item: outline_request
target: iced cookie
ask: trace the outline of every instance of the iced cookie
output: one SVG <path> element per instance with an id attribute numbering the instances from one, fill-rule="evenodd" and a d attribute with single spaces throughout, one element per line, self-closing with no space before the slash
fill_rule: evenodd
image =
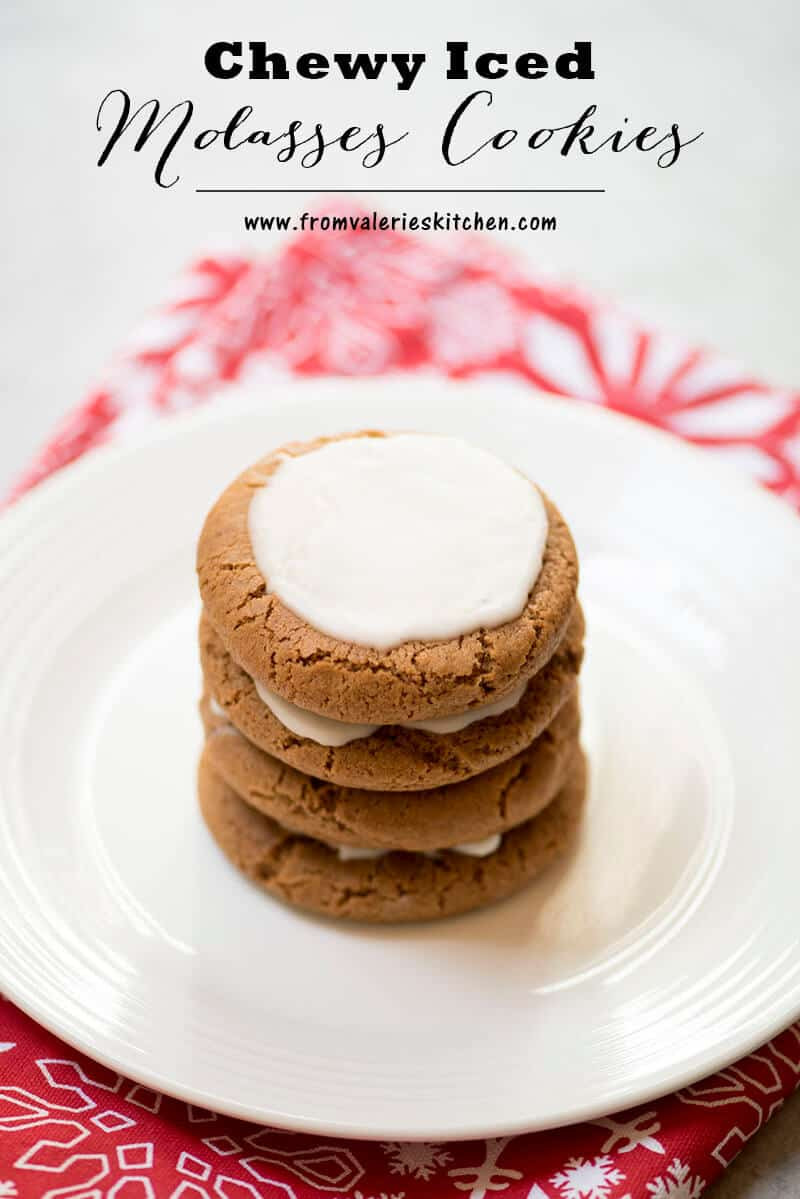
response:
<path id="1" fill-rule="evenodd" d="M 206 705 L 202 709 L 207 732 L 205 756 L 210 766 L 245 801 L 289 830 L 336 845 L 427 851 L 485 839 L 530 819 L 548 804 L 564 782 L 578 743 L 579 711 L 576 697 L 568 702 L 549 727 L 527 749 L 495 767 L 465 781 L 422 791 L 388 792 L 342 787 L 302 774 L 255 747 L 225 721 L 213 716 Z"/>
<path id="2" fill-rule="evenodd" d="M 384 725 L 459 714 L 502 699 L 541 669 L 564 636 L 575 602 L 578 573 L 575 549 L 568 528 L 553 504 L 521 474 L 489 453 L 453 438 L 418 434 L 363 433 L 287 446 L 255 464 L 226 489 L 207 517 L 198 546 L 197 565 L 201 593 L 208 618 L 235 663 L 281 698 L 303 709 L 341 721 Z"/>
<path id="3" fill-rule="evenodd" d="M 458 782 L 490 768 L 522 751 L 545 729 L 574 692 L 581 662 L 584 625 L 580 607 L 576 605 L 566 633 L 553 655 L 529 682 L 524 682 L 501 703 L 471 710 L 462 722 L 455 716 L 423 723 L 426 727 L 350 725 L 304 712 L 267 691 L 234 662 L 209 620 L 203 617 L 200 628 L 200 653 L 206 688 L 216 704 L 239 731 L 261 749 L 302 772 L 345 786 L 381 790 L 416 790 Z"/>
<path id="4" fill-rule="evenodd" d="M 570 777 L 555 799 L 537 816 L 506 833 L 494 851 L 479 857 L 467 852 L 446 851 L 429 856 L 421 853 L 390 852 L 379 857 L 342 859 L 336 851 L 319 841 L 292 833 L 245 803 L 215 772 L 204 755 L 199 769 L 199 794 L 202 813 L 215 840 L 233 864 L 267 892 L 297 907 L 336 918 L 391 923 L 437 918 L 486 906 L 519 890 L 569 849 L 576 837 L 585 796 L 586 774 L 583 757 L 577 756 Z"/>

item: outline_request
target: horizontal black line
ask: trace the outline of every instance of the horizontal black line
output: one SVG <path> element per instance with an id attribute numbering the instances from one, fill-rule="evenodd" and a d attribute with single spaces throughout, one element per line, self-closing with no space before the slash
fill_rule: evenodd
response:
<path id="1" fill-rule="evenodd" d="M 480 188 L 471 189 L 431 188 L 346 189 L 338 188 L 311 189 L 301 188 L 195 188 L 196 193 L 255 194 L 347 194 L 351 195 L 368 194 L 598 194 L 605 193 L 606 188 L 530 188 L 526 189 Z"/>

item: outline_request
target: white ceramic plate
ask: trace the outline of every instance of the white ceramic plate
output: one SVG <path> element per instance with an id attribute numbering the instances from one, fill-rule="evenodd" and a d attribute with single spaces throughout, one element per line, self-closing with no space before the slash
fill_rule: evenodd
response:
<path id="1" fill-rule="evenodd" d="M 293 383 L 274 388 L 268 399 L 177 419 L 140 448 L 99 453 L 41 488 L 0 521 L 0 989 L 64 1039 L 139 1081 L 206 1106 L 288 1128 L 394 1139 L 483 1136 L 555 1125 L 639 1103 L 722 1066 L 760 1043 L 800 1013 L 800 938 L 798 744 L 800 725 L 800 522 L 780 503 L 680 442 L 589 406 L 549 400 L 503 383 L 448 386 L 409 378 L 398 383 Z M 245 464 L 282 441 L 366 425 L 456 432 L 505 456 L 544 485 L 570 520 L 581 554 L 589 639 L 583 696 L 592 793 L 579 851 L 518 898 L 485 912 L 436 924 L 390 930 L 342 926 L 297 914 L 265 897 L 235 873 L 209 839 L 195 807 L 194 767 L 200 744 L 193 547 L 203 515 L 217 492 Z"/>

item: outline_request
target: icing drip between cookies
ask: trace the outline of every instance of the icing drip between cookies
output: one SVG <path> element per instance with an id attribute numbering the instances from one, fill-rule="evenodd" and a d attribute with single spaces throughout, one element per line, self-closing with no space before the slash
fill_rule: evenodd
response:
<path id="1" fill-rule="evenodd" d="M 381 726 L 376 724 L 360 724 L 340 721 L 310 712 L 278 696 L 258 680 L 253 680 L 256 691 L 262 701 L 285 728 L 299 736 L 327 747 L 340 747 L 351 742 L 371 735 Z M 517 706 L 528 685 L 526 680 L 498 701 L 471 709 L 464 713 L 442 717 L 400 723 L 400 727 L 421 730 L 440 735 L 456 732 L 474 723 L 505 712 Z"/>
<path id="2" fill-rule="evenodd" d="M 490 453 L 455 438 L 423 434 L 349 437 L 283 460 L 261 487 L 255 488 L 248 509 L 248 530 L 255 562 L 273 594 L 291 611 L 321 632 L 344 642 L 386 650 L 413 640 L 438 641 L 505 624 L 520 615 L 540 571 L 548 530 L 547 512 L 539 492 L 526 478 Z"/>
<path id="3" fill-rule="evenodd" d="M 497 851 L 502 841 L 502 834 L 493 834 L 479 841 L 449 847 L 445 852 L 453 852 L 475 857 L 485 857 Z M 373 849 L 345 846 L 334 846 L 340 861 L 365 860 L 373 860 L 378 859 L 392 852 L 397 852 L 390 849 Z M 425 852 L 422 856 L 435 857 L 446 850 Z"/>

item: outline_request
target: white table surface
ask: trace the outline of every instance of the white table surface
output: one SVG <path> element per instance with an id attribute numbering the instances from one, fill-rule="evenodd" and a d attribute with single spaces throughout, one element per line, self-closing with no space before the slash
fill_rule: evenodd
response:
<path id="1" fill-rule="evenodd" d="M 606 186 L 605 196 L 480 197 L 483 211 L 556 214 L 560 226 L 556 234 L 506 234 L 506 241 L 535 266 L 615 297 L 650 320 L 718 348 L 767 381 L 792 387 L 800 384 L 800 341 L 796 332 L 798 150 L 791 119 L 797 97 L 795 7 L 790 0 L 763 0 L 758 6 L 694 0 L 610 0 L 601 7 L 586 0 L 548 6 L 513 0 L 494 5 L 408 0 L 393 9 L 364 0 L 327 5 L 301 0 L 279 8 L 242 0 L 223 6 L 209 0 L 112 4 L 97 0 L 8 0 L 0 9 L 0 59 L 7 120 L 0 123 L 0 153 L 6 169 L 0 204 L 4 278 L 0 306 L 4 359 L 0 400 L 0 491 L 20 470 L 63 412 L 80 400 L 110 355 L 185 262 L 204 246 L 239 243 L 266 253 L 279 235 L 242 233 L 243 212 L 299 212 L 315 203 L 309 199 L 194 195 L 193 186 L 230 183 L 299 186 L 298 178 L 253 161 L 191 161 L 192 183 L 163 192 L 154 187 L 142 155 L 114 157 L 99 171 L 95 111 L 107 89 L 124 86 L 139 103 L 156 94 L 171 103 L 191 95 L 213 123 L 249 100 L 274 124 L 296 117 L 327 120 L 335 131 L 357 118 L 415 130 L 417 149 L 381 175 L 381 186 L 433 186 L 447 180 L 436 153 L 438 131 L 469 86 L 444 81 L 440 58 L 447 39 L 467 40 L 477 50 L 561 52 L 577 39 L 593 40 L 595 81 L 576 85 L 508 80 L 494 85 L 498 122 L 532 130 L 549 117 L 567 121 L 592 101 L 609 131 L 624 114 L 638 125 L 678 122 L 687 132 L 706 131 L 675 167 L 660 171 L 646 154 L 597 155 L 588 166 L 506 152 L 478 158 L 457 182 L 477 187 Z M 421 49 L 430 57 L 411 93 L 404 96 L 385 84 L 288 83 L 280 93 L 269 83 L 236 86 L 208 79 L 202 65 L 203 50 L 213 39 L 263 37 L 276 51 Z M 800 1097 L 795 1097 L 744 1152 L 715 1193 L 728 1198 L 775 1199 L 800 1193 Z M 386 196 L 386 210 L 474 209 L 476 197 Z M 348 187 L 363 176 L 348 163 L 331 159 L 315 173 L 314 186 Z"/>

